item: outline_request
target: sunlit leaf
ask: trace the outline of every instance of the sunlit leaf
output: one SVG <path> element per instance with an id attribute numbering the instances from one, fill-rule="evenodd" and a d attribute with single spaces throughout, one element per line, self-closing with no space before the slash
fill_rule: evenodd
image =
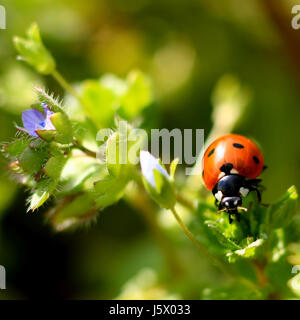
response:
<path id="1" fill-rule="evenodd" d="M 298 194 L 295 186 L 291 186 L 287 191 L 283 197 L 269 209 L 269 222 L 272 228 L 283 228 L 289 225 L 291 222 L 296 213 L 298 202 Z"/>
<path id="2" fill-rule="evenodd" d="M 29 205 L 29 210 L 35 211 L 33 210 L 35 210 L 44 204 L 48 199 L 55 189 L 57 185 L 58 181 L 54 179 L 46 179 L 39 181 L 34 189 L 34 191 L 30 198 Z"/>

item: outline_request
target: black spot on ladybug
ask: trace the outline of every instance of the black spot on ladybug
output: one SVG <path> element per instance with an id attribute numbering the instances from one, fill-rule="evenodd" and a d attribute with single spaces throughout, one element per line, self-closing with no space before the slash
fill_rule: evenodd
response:
<path id="1" fill-rule="evenodd" d="M 202 176 L 204 179 L 204 169 L 202 172 Z"/>
<path id="2" fill-rule="evenodd" d="M 209 153 L 207 157 L 209 157 L 214 153 L 215 149 L 214 147 Z"/>
<path id="3" fill-rule="evenodd" d="M 233 145 L 234 147 L 239 149 L 243 149 L 245 147 L 241 144 L 237 143 L 233 143 Z"/>
<path id="4" fill-rule="evenodd" d="M 233 164 L 229 163 L 227 163 L 225 164 L 220 167 L 220 171 L 224 172 L 227 176 L 228 173 L 229 175 L 232 168 L 233 170 Z"/>
<path id="5" fill-rule="evenodd" d="M 253 159 L 256 164 L 259 164 L 260 161 L 259 160 L 256 156 L 253 156 Z"/>

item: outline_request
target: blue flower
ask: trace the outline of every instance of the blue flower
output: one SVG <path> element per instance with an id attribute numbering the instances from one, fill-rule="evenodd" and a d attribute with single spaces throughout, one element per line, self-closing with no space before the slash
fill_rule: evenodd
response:
<path id="1" fill-rule="evenodd" d="M 53 113 L 50 109 L 48 105 L 44 104 L 42 104 L 44 111 L 44 113 L 38 110 L 34 109 L 30 109 L 23 112 L 22 113 L 22 118 L 24 129 L 25 132 L 34 137 L 39 137 L 38 133 L 37 132 L 38 130 L 42 130 L 49 131 L 56 130 L 54 126 L 51 121 L 51 116 Z"/>

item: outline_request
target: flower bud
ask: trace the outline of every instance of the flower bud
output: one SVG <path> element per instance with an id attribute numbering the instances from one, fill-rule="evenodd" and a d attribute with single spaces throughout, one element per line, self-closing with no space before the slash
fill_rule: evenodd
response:
<path id="1" fill-rule="evenodd" d="M 175 191 L 173 185 L 173 180 L 169 175 L 166 170 L 158 160 L 147 151 L 140 151 L 140 161 L 142 172 L 143 178 L 143 182 L 146 189 L 155 202 L 157 202 L 161 207 L 169 209 L 175 206 L 176 200 Z"/>
<path id="2" fill-rule="evenodd" d="M 50 53 L 43 44 L 37 24 L 32 24 L 30 28 L 28 29 L 26 38 L 14 37 L 14 43 L 16 48 L 20 55 L 20 59 L 24 60 L 30 65 L 34 67 L 39 73 L 47 75 L 52 73 L 56 69 L 56 64 L 54 59 Z"/>

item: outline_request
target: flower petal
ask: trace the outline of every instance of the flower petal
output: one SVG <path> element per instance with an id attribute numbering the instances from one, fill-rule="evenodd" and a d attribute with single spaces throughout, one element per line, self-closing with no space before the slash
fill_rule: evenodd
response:
<path id="1" fill-rule="evenodd" d="M 154 189 L 156 187 L 155 182 L 153 170 L 155 169 L 161 173 L 167 178 L 169 179 L 170 178 L 166 170 L 162 167 L 157 158 L 156 158 L 147 151 L 140 151 L 140 161 L 142 172 L 142 173 L 145 178 Z"/>
<path id="2" fill-rule="evenodd" d="M 39 111 L 34 109 L 30 109 L 22 112 L 22 120 L 24 128 L 28 131 L 30 135 L 37 137 L 37 135 L 35 132 L 35 131 L 37 127 L 40 122 L 44 121 L 45 117 L 42 112 Z"/>
<path id="3" fill-rule="evenodd" d="M 43 130 L 56 130 L 56 129 L 53 124 L 51 120 L 51 118 L 50 118 L 53 113 L 50 109 L 48 105 L 43 103 L 42 105 L 44 109 L 45 115 L 45 124 L 43 128 Z"/>

